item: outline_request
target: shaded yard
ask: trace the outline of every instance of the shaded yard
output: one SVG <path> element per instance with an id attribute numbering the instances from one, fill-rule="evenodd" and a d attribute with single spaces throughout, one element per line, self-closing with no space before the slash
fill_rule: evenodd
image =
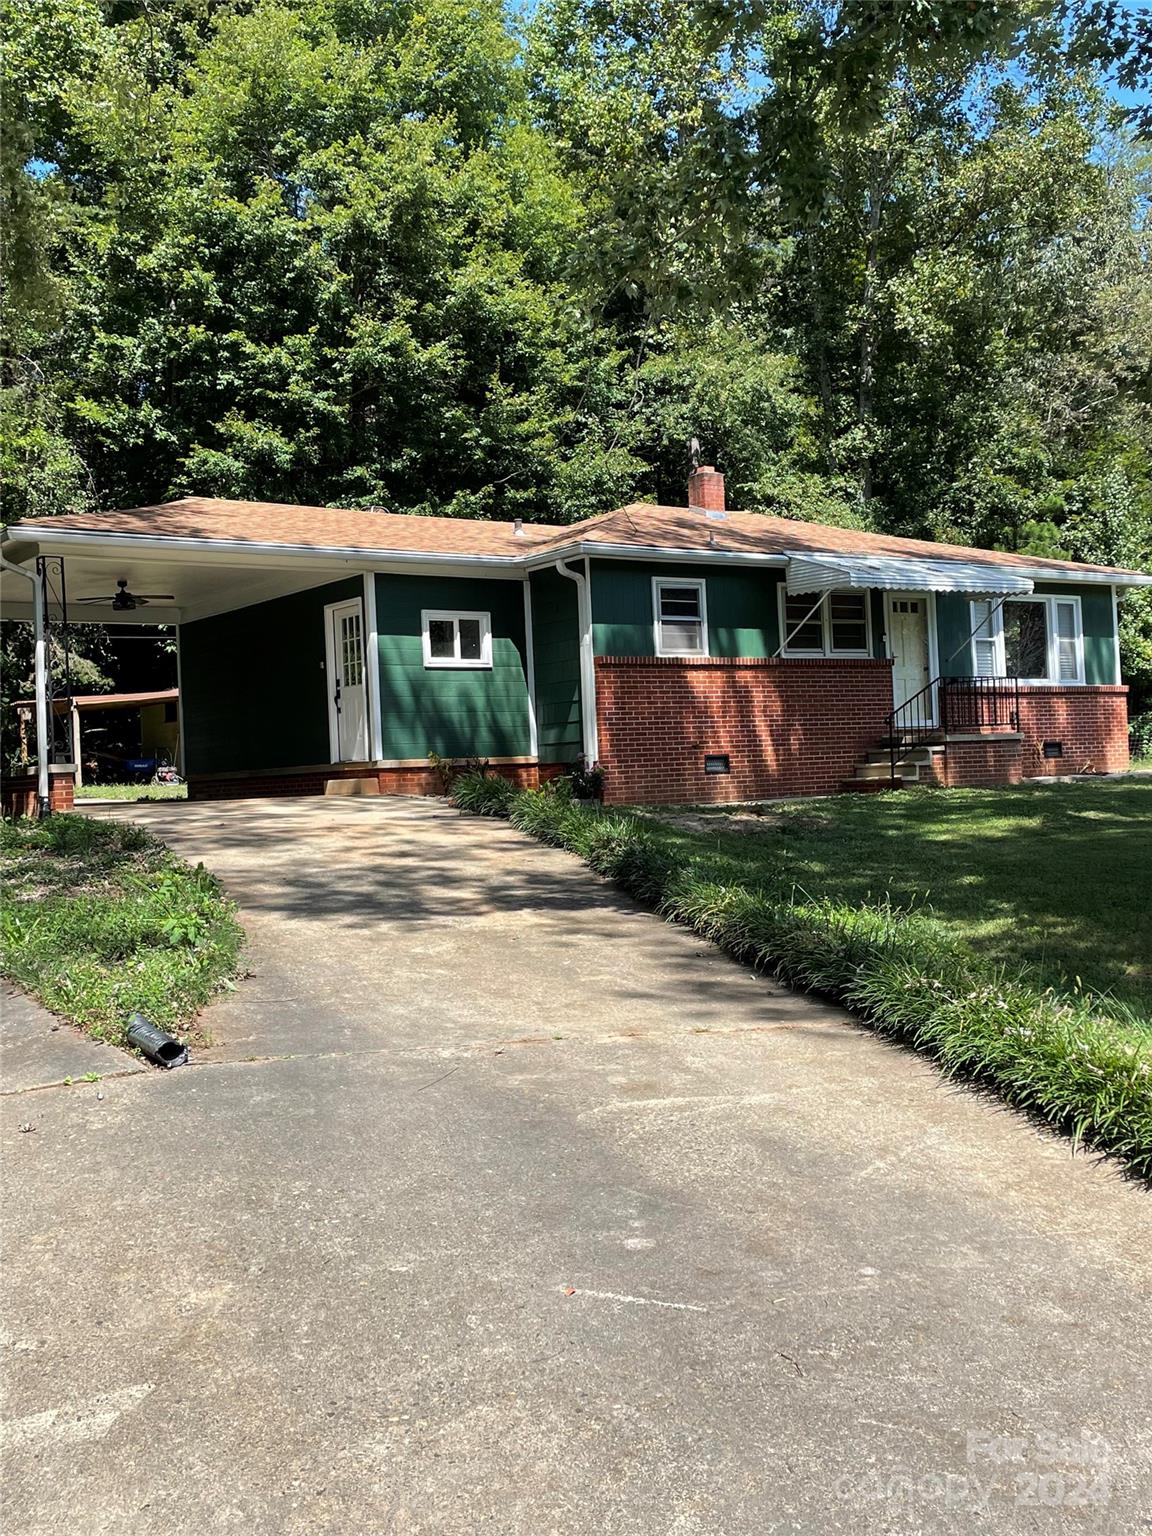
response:
<path id="1" fill-rule="evenodd" d="M 896 905 L 926 907 L 979 952 L 1012 966 L 1027 961 L 1048 984 L 1112 994 L 1152 1021 L 1152 782 L 1113 781 L 1096 784 L 1034 785 L 1011 789 L 926 791 L 840 797 L 766 806 L 759 817 L 745 808 L 640 812 L 662 840 L 709 859 L 727 878 L 854 903 L 890 900 Z"/>

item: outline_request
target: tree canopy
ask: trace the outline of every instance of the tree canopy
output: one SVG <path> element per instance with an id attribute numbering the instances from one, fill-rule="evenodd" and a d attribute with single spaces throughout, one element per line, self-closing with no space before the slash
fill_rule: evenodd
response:
<path id="1" fill-rule="evenodd" d="M 2 463 L 6 519 L 200 493 L 471 516 L 570 520 L 636 498 L 682 499 L 690 436 L 728 473 L 730 503 L 755 510 L 1056 555 L 1147 565 L 1152 557 L 1152 348 L 1146 86 L 1151 39 L 1133 10 L 1108 3 L 887 4 L 871 0 L 543 0 L 523 27 L 494 0 L 57 0 L 10 4 L 0 174 L 5 199 Z M 1145 690 L 1152 684 L 1152 617 L 1135 598 L 1125 605 L 1125 663 Z"/>

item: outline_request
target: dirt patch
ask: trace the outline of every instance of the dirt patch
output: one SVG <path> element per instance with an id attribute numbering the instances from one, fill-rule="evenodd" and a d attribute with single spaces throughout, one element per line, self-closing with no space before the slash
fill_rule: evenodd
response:
<path id="1" fill-rule="evenodd" d="M 731 810 L 701 810 L 687 809 L 683 811 L 637 812 L 639 816 L 687 833 L 708 835 L 724 832 L 743 834 L 775 832 L 784 835 L 821 830 L 827 825 L 827 819 L 809 811 L 785 810 L 773 805 L 750 805 Z"/>

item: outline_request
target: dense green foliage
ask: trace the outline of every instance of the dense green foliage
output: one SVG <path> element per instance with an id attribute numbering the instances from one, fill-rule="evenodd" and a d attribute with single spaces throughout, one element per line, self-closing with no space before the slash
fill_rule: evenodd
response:
<path id="1" fill-rule="evenodd" d="M 213 875 L 177 860 L 144 829 L 127 824 L 59 814 L 40 822 L 0 823 L 0 967 L 2 973 L 63 1018 L 112 1043 L 122 1043 L 129 1013 L 137 1009 L 161 1027 L 187 1037 L 197 1013 L 236 973 L 244 936 L 233 907 Z"/>
<path id="2" fill-rule="evenodd" d="M 934 1057 L 946 1072 L 976 1081 L 1091 1146 L 1116 1154 L 1144 1177 L 1152 1177 L 1152 1032 L 1135 1017 L 1085 996 L 1066 996 L 1045 987 L 1025 968 L 1014 974 L 976 954 L 945 924 L 898 907 L 810 897 L 769 878 L 763 883 L 717 861 L 708 847 L 691 850 L 638 816 L 598 811 L 553 791 L 493 792 L 491 780 L 460 779 L 452 793 L 461 809 L 506 815 L 519 829 L 577 854 L 598 872 L 735 955 L 791 984 L 845 1001 L 872 1027 Z"/>
<path id="3" fill-rule="evenodd" d="M 1141 565 L 1152 559 L 1152 284 L 1149 279 L 1147 163 L 1106 82 L 1137 90 L 1149 41 L 1125 10 L 1087 0 L 945 6 L 780 0 L 546 0 L 520 28 L 496 1 L 219 0 L 15 0 L 9 9 L 0 176 L 6 201 L 2 443 L 6 519 L 89 505 L 133 505 L 187 492 L 565 521 L 638 497 L 682 500 L 689 436 L 727 472 L 734 506 L 1047 553 Z M 1124 621 L 1125 667 L 1146 694 L 1152 685 L 1152 601 L 1130 599 Z"/>

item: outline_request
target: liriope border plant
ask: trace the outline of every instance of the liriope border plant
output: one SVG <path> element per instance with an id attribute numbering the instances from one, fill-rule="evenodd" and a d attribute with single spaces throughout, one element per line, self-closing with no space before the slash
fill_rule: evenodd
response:
<path id="1" fill-rule="evenodd" d="M 1073 1141 L 1116 1156 L 1143 1178 L 1152 1178 L 1152 1036 L 1137 1026 L 1125 1027 L 1094 999 L 1063 997 L 1033 982 L 1026 973 L 1011 975 L 974 956 L 929 918 L 883 906 L 853 906 L 780 894 L 719 879 L 699 861 L 676 857 L 638 818 L 572 801 L 562 790 L 518 791 L 501 779 L 462 777 L 453 788 L 453 800 L 461 810 L 503 817 L 542 842 L 566 849 L 672 921 L 682 922 L 729 953 L 798 987 L 841 1000 L 871 1027 L 930 1055 L 949 1073 L 974 1080 L 1073 1137 Z"/>

